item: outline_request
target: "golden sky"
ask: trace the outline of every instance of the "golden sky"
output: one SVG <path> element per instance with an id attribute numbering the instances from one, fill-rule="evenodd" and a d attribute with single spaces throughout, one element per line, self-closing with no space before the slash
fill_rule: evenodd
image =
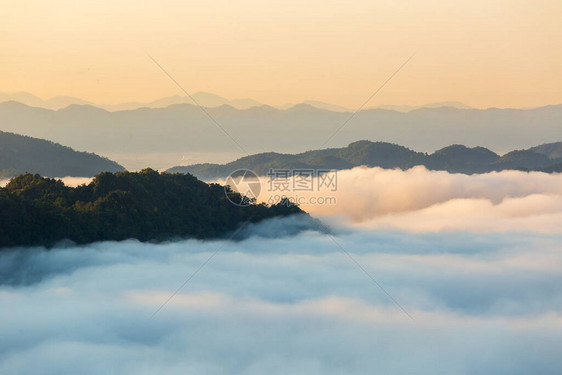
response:
<path id="1" fill-rule="evenodd" d="M 152 100 L 181 93 L 146 55 L 151 54 L 190 92 L 212 92 L 230 99 L 248 97 L 273 105 L 313 99 L 356 108 L 413 53 L 418 52 L 409 63 L 368 105 L 401 104 L 417 105 L 440 101 L 460 101 L 475 107 L 527 107 L 562 103 L 562 0 L 480 0 L 462 1 L 422 0 L 400 1 L 261 1 L 255 0 L 221 1 L 10 1 L 0 0 L 0 92 L 26 91 L 45 98 L 60 95 L 74 96 L 100 103 Z"/>

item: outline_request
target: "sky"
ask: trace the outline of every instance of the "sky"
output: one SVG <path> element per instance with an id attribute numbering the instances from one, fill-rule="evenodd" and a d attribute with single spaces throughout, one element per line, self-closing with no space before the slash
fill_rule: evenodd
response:
<path id="1" fill-rule="evenodd" d="M 418 0 L 399 2 L 377 1 L 259 1 L 255 0 L 198 2 L 192 1 L 31 1 L 3 2 L 0 17 L 0 92 L 26 91 L 44 98 L 60 95 L 73 96 L 98 103 L 112 104 L 133 101 L 147 101 L 182 93 L 149 59 L 149 53 L 189 92 L 211 92 L 231 99 L 248 97 L 272 105 L 309 100 L 319 100 L 352 108 L 358 107 L 405 61 L 415 53 L 412 59 L 372 101 L 371 105 L 418 105 L 442 101 L 459 101 L 474 107 L 530 107 L 562 103 L 562 28 L 558 20 L 562 18 L 562 2 L 555 0 L 521 1 L 494 0 L 456 1 Z"/>

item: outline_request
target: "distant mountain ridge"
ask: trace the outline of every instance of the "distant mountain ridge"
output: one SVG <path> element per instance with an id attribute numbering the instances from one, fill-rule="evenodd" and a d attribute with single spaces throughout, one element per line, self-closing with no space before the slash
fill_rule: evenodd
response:
<path id="1" fill-rule="evenodd" d="M 44 140 L 0 131 L 0 178 L 12 177 L 25 172 L 34 173 L 51 177 L 63 177 L 67 176 L 82 177 L 91 177 L 101 172 L 117 172 L 125 170 L 122 166 L 115 162 L 92 153 L 79 152 L 65 146 Z"/>
<path id="2" fill-rule="evenodd" d="M 53 110 L 60 110 L 72 105 L 88 105 L 97 107 L 109 111 L 113 111 L 132 110 L 142 108 L 162 108 L 177 104 L 194 104 L 193 100 L 189 97 L 176 95 L 162 98 L 148 102 L 127 102 L 116 104 L 106 104 L 93 102 L 74 97 L 64 96 L 58 96 L 48 99 L 42 99 L 32 94 L 24 92 L 16 93 L 0 93 L 0 103 L 11 101 L 15 101 L 29 106 L 43 108 Z M 218 107 L 224 105 L 230 105 L 239 109 L 244 109 L 264 105 L 252 99 L 237 99 L 229 100 L 214 94 L 202 92 L 199 92 L 192 95 L 199 105 L 206 107 Z"/>
<path id="3" fill-rule="evenodd" d="M 352 120 L 346 123 L 351 114 L 320 109 L 304 104 L 285 110 L 264 106 L 240 110 L 226 105 L 206 110 L 220 126 L 215 123 L 197 105 L 177 104 L 162 108 L 141 108 L 133 110 L 111 112 L 89 105 L 73 105 L 57 111 L 28 106 L 15 102 L 0 103 L 0 130 L 49 140 L 105 155 L 111 155 L 122 164 L 127 159 L 119 159 L 116 155 L 127 153 L 145 155 L 168 153 L 223 153 L 233 159 L 242 151 L 224 132 L 228 132 L 249 155 L 274 150 L 283 153 L 296 153 L 322 145 L 325 140 L 345 122 L 345 128 L 331 140 L 330 147 L 341 147 L 359 139 L 371 139 L 398 144 L 423 152 L 430 152 L 452 144 L 462 144 L 469 147 L 482 146 L 502 153 L 516 149 L 523 149 L 562 138 L 562 105 L 528 109 L 460 109 L 449 107 L 416 109 L 406 113 L 380 109 L 363 110 L 355 114 Z M 156 168 L 178 165 L 182 156 L 161 162 Z"/>
<path id="4" fill-rule="evenodd" d="M 142 108 L 163 108 L 177 104 L 195 104 L 192 98 L 196 101 L 198 105 L 209 108 L 213 108 L 228 105 L 238 109 L 248 109 L 254 107 L 265 106 L 260 102 L 249 98 L 227 99 L 215 94 L 204 92 L 198 92 L 192 95 L 192 97 L 176 95 L 162 98 L 148 102 L 127 102 L 116 104 L 109 104 L 97 103 L 70 96 L 58 96 L 48 99 L 42 99 L 37 96 L 26 92 L 8 93 L 0 93 L 0 102 L 16 101 L 29 106 L 55 110 L 62 109 L 74 104 L 95 106 L 110 111 L 132 110 Z M 471 107 L 459 102 L 441 102 L 437 103 L 430 103 L 422 106 L 392 105 L 382 105 L 368 108 L 377 108 L 393 110 L 401 112 L 408 112 L 415 109 L 424 108 L 452 107 L 466 109 Z M 315 108 L 327 110 L 335 112 L 351 112 L 355 109 L 345 107 L 316 100 L 304 100 L 306 101 L 273 106 L 272 107 L 283 110 L 292 108 L 301 104 L 306 104 Z"/>
<path id="5" fill-rule="evenodd" d="M 442 102 L 430 103 L 420 106 L 396 105 L 383 105 L 377 106 L 372 108 L 386 109 L 401 112 L 409 112 L 413 110 L 424 108 L 439 108 L 444 107 L 460 109 L 471 109 L 471 107 L 463 103 L 454 101 L 450 101 L 446 102 Z"/>
<path id="6" fill-rule="evenodd" d="M 558 158 L 562 158 L 562 142 L 557 142 L 555 143 L 550 143 L 537 146 L 530 149 L 531 150 L 543 155 L 544 155 L 552 159 Z"/>
<path id="7" fill-rule="evenodd" d="M 331 169 L 340 170 L 360 166 L 407 169 L 421 164 L 431 170 L 442 170 L 454 173 L 474 174 L 511 169 L 522 170 L 531 170 L 551 172 L 562 172 L 562 158 L 547 156 L 532 149 L 549 150 L 562 148 L 562 142 L 541 145 L 527 150 L 515 150 L 501 156 L 484 147 L 475 147 L 471 148 L 461 145 L 452 145 L 438 150 L 431 154 L 417 152 L 403 146 L 384 142 L 357 141 L 343 148 L 339 148 L 309 151 L 298 154 L 265 153 L 244 157 L 227 164 L 197 164 L 189 166 L 180 166 L 167 169 L 168 173 L 189 173 L 205 180 L 213 180 L 224 178 L 237 169 L 249 169 L 260 175 L 266 175 L 270 169 Z"/>

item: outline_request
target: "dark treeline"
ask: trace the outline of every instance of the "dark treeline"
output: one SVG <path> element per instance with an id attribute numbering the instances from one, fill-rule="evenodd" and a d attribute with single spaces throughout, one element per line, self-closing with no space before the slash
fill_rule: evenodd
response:
<path id="1" fill-rule="evenodd" d="M 40 245 L 49 246 L 61 240 L 68 239 L 76 243 L 86 243 L 105 240 L 120 240 L 135 238 L 143 241 L 168 239 L 178 237 L 210 238 L 223 236 L 236 229 L 245 221 L 256 222 L 268 218 L 304 212 L 295 206 L 280 204 L 272 206 L 254 204 L 244 207 L 234 205 L 226 198 L 223 185 L 207 184 L 190 175 L 159 173 L 149 168 L 137 173 L 125 172 L 98 174 L 90 184 L 74 188 L 66 186 L 60 181 L 31 174 L 26 174 L 13 178 L 6 187 L 0 189 L 0 247 Z"/>
<path id="2" fill-rule="evenodd" d="M 551 173 L 556 172 L 562 172 L 562 142 L 541 145 L 525 150 L 515 150 L 501 156 L 483 147 L 475 147 L 471 148 L 460 145 L 452 145 L 438 150 L 431 154 L 417 152 L 403 146 L 385 142 L 356 141 L 343 148 L 338 148 L 314 150 L 298 154 L 263 153 L 247 156 L 226 164 L 197 164 L 189 166 L 181 166 L 170 168 L 168 172 L 190 173 L 204 180 L 212 180 L 226 177 L 233 171 L 239 169 L 250 169 L 259 175 L 266 175 L 270 169 L 332 169 L 336 170 L 347 169 L 359 166 L 378 167 L 390 169 L 399 168 L 404 170 L 420 165 L 432 170 L 441 170 L 453 173 L 464 173 L 468 174 L 507 170 L 540 171 Z"/>

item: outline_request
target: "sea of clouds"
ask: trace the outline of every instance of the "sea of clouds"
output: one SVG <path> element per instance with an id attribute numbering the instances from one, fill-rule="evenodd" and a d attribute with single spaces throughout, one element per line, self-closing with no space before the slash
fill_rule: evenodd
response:
<path id="1" fill-rule="evenodd" d="M 268 374 L 529 374 L 558 374 L 562 365 L 562 287 L 561 176 L 539 173 L 505 172 L 468 176 L 415 168 L 407 171 L 358 168 L 338 173 L 338 206 L 308 209 L 331 224 L 331 233 L 306 230 L 302 218 L 277 219 L 246 227 L 236 239 L 208 241 L 186 240 L 157 244 L 130 241 L 97 243 L 85 246 L 63 246 L 53 249 L 29 248 L 0 251 L 0 374 Z"/>
<path id="2" fill-rule="evenodd" d="M 318 189 L 318 178 L 314 182 L 312 191 L 294 191 L 293 182 L 289 179 L 289 191 L 277 191 L 266 177 L 261 178 L 261 190 L 258 201 L 267 202 L 284 194 L 292 200 L 306 202 L 300 206 L 311 214 L 329 219 L 338 217 L 343 221 L 373 229 L 398 229 L 415 232 L 431 232 L 468 230 L 475 232 L 497 232 L 514 230 L 550 233 L 562 233 L 562 174 L 551 174 L 539 172 L 505 171 L 471 175 L 450 173 L 443 171 L 429 171 L 423 165 L 406 170 L 359 167 L 335 172 L 337 179 L 337 186 L 334 191 Z M 337 204 L 307 204 L 319 200 L 332 199 Z"/>
<path id="3" fill-rule="evenodd" d="M 476 373 L 557 373 L 562 366 L 559 350 L 562 344 L 562 260 L 560 235 L 440 233 L 418 234 L 377 231 L 351 230 L 333 234 L 339 245 L 333 242 L 330 235 L 311 231 L 288 237 L 267 237 L 263 234 L 238 241 L 183 241 L 161 244 L 140 243 L 136 241 L 98 243 L 82 247 L 12 251 L 1 253 L 0 374 L 151 374 L 156 373 L 177 374 L 194 373 L 217 374 L 340 374 L 391 373 L 457 374 Z M 159 308 L 215 251 L 220 250 L 163 308 Z M 348 253 L 381 285 L 384 291 L 348 257 Z M 385 291 L 408 313 L 402 312 Z"/>

